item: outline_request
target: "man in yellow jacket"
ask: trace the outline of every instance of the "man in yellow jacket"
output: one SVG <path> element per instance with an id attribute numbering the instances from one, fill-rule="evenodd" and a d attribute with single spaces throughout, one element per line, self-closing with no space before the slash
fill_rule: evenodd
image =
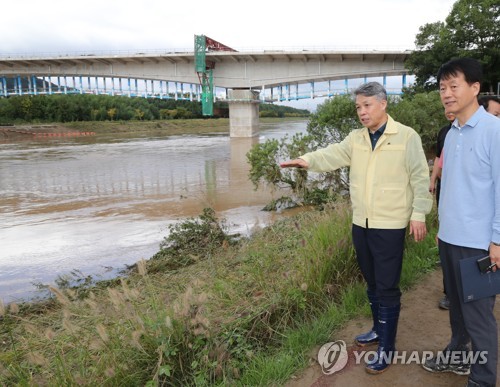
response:
<path id="1" fill-rule="evenodd" d="M 297 159 L 286 161 L 280 164 L 282 168 L 292 167 L 305 168 L 314 172 L 329 172 L 345 166 L 350 166 L 350 192 L 353 214 L 352 236 L 359 266 L 367 285 L 367 292 L 373 316 L 373 327 L 369 332 L 356 336 L 355 340 L 359 347 L 378 343 L 377 356 L 366 364 L 366 371 L 375 374 L 385 371 L 392 361 L 400 309 L 401 292 L 399 287 L 406 229 L 409 223 L 409 232 L 417 242 L 423 240 L 426 235 L 425 217 L 432 208 L 432 198 L 429 193 L 429 169 L 419 136 L 413 129 L 395 121 L 386 113 L 387 103 L 387 93 L 383 86 L 375 81 L 360 86 L 354 93 L 357 113 L 364 128 L 353 130 L 343 141 L 304 155 Z"/>

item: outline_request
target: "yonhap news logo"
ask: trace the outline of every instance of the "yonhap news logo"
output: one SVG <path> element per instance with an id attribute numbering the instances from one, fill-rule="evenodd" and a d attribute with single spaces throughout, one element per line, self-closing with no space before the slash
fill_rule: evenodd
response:
<path id="1" fill-rule="evenodd" d="M 362 350 L 352 350 L 352 346 L 348 351 L 345 341 L 338 340 L 333 342 L 329 342 L 323 345 L 319 350 L 317 357 L 318 362 L 324 374 L 329 375 L 344 369 L 348 362 L 350 353 L 351 353 L 355 364 L 368 363 L 376 361 L 383 361 L 392 364 L 401 364 L 405 365 L 412 364 L 423 364 L 428 360 L 433 359 L 438 364 L 485 364 L 488 360 L 488 355 L 487 351 L 437 351 L 436 353 L 432 351 L 393 351 L 389 353 L 382 352 L 380 358 L 375 350 L 370 351 Z"/>
<path id="2" fill-rule="evenodd" d="M 346 344 L 343 340 L 338 340 L 338 341 L 326 343 L 320 349 L 318 353 L 318 362 L 320 365 L 323 373 L 329 375 L 341 370 L 345 367 L 348 361 L 348 354 Z"/>

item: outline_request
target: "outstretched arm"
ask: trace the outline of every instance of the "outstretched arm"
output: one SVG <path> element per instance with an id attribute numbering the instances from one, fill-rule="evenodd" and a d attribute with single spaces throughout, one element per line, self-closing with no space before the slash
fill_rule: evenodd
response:
<path id="1" fill-rule="evenodd" d="M 290 168 L 294 167 L 299 168 L 303 168 L 307 169 L 309 165 L 308 164 L 306 161 L 300 158 L 295 159 L 291 160 L 290 160 L 280 163 L 280 167 L 283 168 Z"/>

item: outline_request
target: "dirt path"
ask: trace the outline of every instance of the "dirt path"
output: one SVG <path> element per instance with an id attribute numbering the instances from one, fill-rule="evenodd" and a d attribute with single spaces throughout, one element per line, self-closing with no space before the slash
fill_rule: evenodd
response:
<path id="1" fill-rule="evenodd" d="M 384 373 L 377 375 L 371 375 L 365 372 L 363 359 L 360 364 L 356 364 L 353 350 L 361 350 L 353 344 L 353 338 L 358 334 L 371 328 L 371 320 L 367 318 L 361 318 L 349 322 L 332 340 L 345 340 L 350 357 L 346 367 L 340 371 L 331 375 L 324 375 L 316 359 L 319 347 L 311 351 L 311 366 L 287 382 L 286 387 L 300 387 L 309 386 L 319 387 L 334 386 L 349 387 L 354 386 L 369 387 L 388 386 L 465 386 L 468 378 L 451 373 L 435 374 L 426 371 L 418 364 L 414 362 L 410 364 L 394 364 Z M 438 308 L 438 302 L 442 296 L 442 275 L 439 269 L 427 275 L 423 281 L 410 291 L 403 294 L 402 301 L 402 308 L 398 328 L 396 347 L 398 351 L 417 351 L 421 354 L 425 351 L 435 351 L 444 349 L 448 342 L 450 335 L 448 312 Z M 500 321 L 500 308 L 497 304 L 495 312 L 498 321 Z M 368 350 L 375 350 L 377 347 L 368 347 Z M 500 378 L 496 381 L 500 386 Z M 500 377 L 500 366 L 498 374 Z"/>

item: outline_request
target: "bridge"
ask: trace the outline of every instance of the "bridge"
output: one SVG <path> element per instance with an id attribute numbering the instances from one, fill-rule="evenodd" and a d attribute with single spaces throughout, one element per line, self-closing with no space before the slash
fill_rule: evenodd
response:
<path id="1" fill-rule="evenodd" d="M 411 51 L 357 51 L 302 50 L 237 51 L 211 51 L 206 53 L 206 61 L 213 66 L 214 99 L 228 101 L 230 111 L 230 137 L 252 137 L 258 132 L 258 105 L 260 101 L 271 102 L 308 98 L 328 97 L 349 92 L 349 80 L 382 77 L 385 87 L 387 77 L 401 76 L 401 87 L 406 86 L 407 71 L 403 65 Z M 0 96 L 84 93 L 118 95 L 133 97 L 185 99 L 199 101 L 202 94 L 199 75 L 195 70 L 195 52 L 150 51 L 146 52 L 83 53 L 68 55 L 0 55 Z M 342 87 L 334 86 L 342 80 Z M 400 89 L 388 92 L 400 93 Z"/>

